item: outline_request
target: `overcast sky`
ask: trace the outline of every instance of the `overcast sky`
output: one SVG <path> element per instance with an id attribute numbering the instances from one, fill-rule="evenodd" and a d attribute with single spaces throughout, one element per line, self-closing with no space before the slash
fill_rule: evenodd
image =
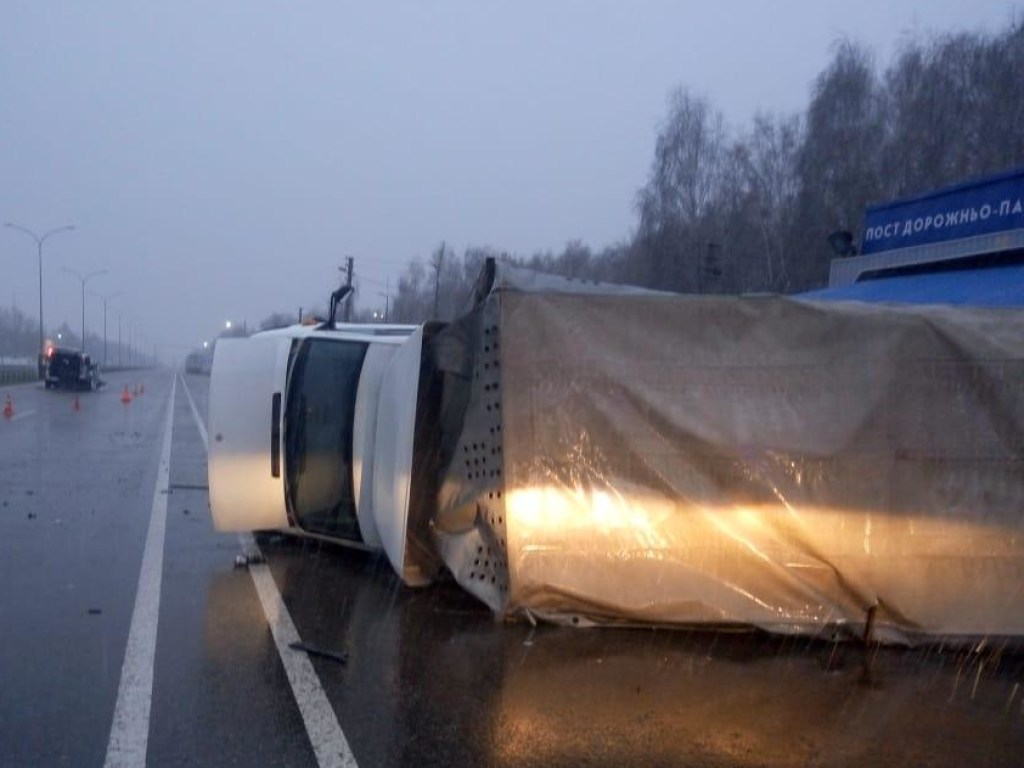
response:
<path id="1" fill-rule="evenodd" d="M 679 84 L 711 99 L 734 128 L 744 128 L 757 110 L 791 113 L 805 108 L 814 77 L 827 64 L 834 41 L 843 36 L 869 44 L 881 67 L 906 34 L 1003 29 L 1022 6 L 1003 0 L 827 0 L 676 2 L 576 1 L 350 3 L 176 0 L 162 3 L 4 0 L 0 12 L 0 218 L 40 232 L 71 223 L 77 230 L 55 236 L 45 244 L 43 271 L 46 325 L 80 324 L 80 283 L 61 268 L 109 271 L 89 281 L 89 291 L 124 294 L 108 303 L 108 334 L 116 334 L 117 312 L 167 358 L 215 335 L 227 319 L 254 324 L 273 311 L 324 304 L 347 254 L 354 256 L 366 307 L 413 257 L 425 257 L 443 239 L 456 248 L 485 244 L 523 254 L 560 248 L 577 237 L 596 249 L 629 236 L 635 223 L 633 201 L 648 172 L 668 93 Z M 35 320 L 38 314 L 36 245 L 26 236 L 5 227 L 0 230 L 0 307 L 14 303 Z M 101 301 L 87 296 L 87 326 L 102 331 Z"/>

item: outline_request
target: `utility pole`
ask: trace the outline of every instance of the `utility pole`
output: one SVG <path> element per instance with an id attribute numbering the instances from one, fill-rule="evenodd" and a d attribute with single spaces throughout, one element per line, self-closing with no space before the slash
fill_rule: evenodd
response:
<path id="1" fill-rule="evenodd" d="M 390 285 L 390 279 L 389 276 L 386 280 L 386 291 L 383 293 L 377 294 L 385 298 L 384 323 L 388 323 L 389 313 Z"/>
<path id="2" fill-rule="evenodd" d="M 440 276 L 443 264 L 443 259 L 446 247 L 445 241 L 442 242 L 436 254 L 435 265 L 435 289 L 434 296 L 433 319 L 438 319 L 439 305 L 439 290 Z"/>
<path id="3" fill-rule="evenodd" d="M 354 266 L 354 258 L 348 255 L 347 260 L 347 267 L 346 286 L 352 286 Z M 352 302 L 350 294 L 346 301 L 344 317 L 346 323 L 350 322 Z"/>

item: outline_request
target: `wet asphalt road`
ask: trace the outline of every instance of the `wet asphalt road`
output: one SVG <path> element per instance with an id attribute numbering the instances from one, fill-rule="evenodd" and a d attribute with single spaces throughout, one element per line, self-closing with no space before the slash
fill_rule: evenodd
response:
<path id="1" fill-rule="evenodd" d="M 348 662 L 312 659 L 316 679 L 358 766 L 592 766 L 1021 765 L 1024 761 L 1024 657 L 988 648 L 976 651 L 865 649 L 816 641 L 749 634 L 630 629 L 584 630 L 497 624 L 486 609 L 449 583 L 418 591 L 400 587 L 385 559 L 321 544 L 269 537 L 259 542 L 275 584 L 305 644 L 348 655 Z M 112 373 L 108 389 L 82 395 L 76 412 L 72 394 L 46 391 L 35 385 L 0 389 L 12 397 L 16 415 L 0 424 L 0 766 L 103 766 L 111 736 L 151 512 L 161 495 L 167 502 L 145 763 L 152 766 L 207 765 L 317 765 L 316 732 L 301 711 L 281 654 L 276 644 L 248 568 L 235 568 L 239 538 L 213 532 L 208 511 L 204 444 L 185 390 L 205 416 L 207 379 L 181 376 L 174 387 L 169 487 L 158 488 L 163 437 L 175 373 Z M 146 388 L 129 406 L 119 401 L 124 384 Z"/>

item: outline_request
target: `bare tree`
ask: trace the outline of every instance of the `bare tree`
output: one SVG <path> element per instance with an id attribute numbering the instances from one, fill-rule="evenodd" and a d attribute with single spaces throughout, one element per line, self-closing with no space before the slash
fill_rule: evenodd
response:
<path id="1" fill-rule="evenodd" d="M 17 308 L 0 308 L 0 357 L 33 357 L 38 351 L 38 327 L 31 319 Z"/>
<path id="2" fill-rule="evenodd" d="M 906 42 L 886 76 L 885 104 L 889 121 L 885 152 L 885 192 L 890 196 L 913 194 L 978 175 L 1004 170 L 1024 163 L 1024 137 L 1020 128 L 1024 117 L 1024 29 L 1018 23 L 1004 34 L 991 38 L 976 34 L 966 33 Z"/>
<path id="3" fill-rule="evenodd" d="M 426 269 L 422 261 L 415 259 L 408 264 L 405 272 L 399 279 L 397 289 L 392 299 L 391 310 L 391 317 L 394 322 L 402 323 L 421 322 L 429 317 L 431 304 L 427 298 L 427 282 Z M 430 288 L 434 287 L 431 281 Z"/>
<path id="4" fill-rule="evenodd" d="M 753 127 L 743 143 L 736 148 L 749 195 L 746 204 L 757 232 L 757 246 L 764 271 L 747 281 L 750 289 L 784 291 L 789 288 L 789 260 L 792 256 L 787 247 L 786 237 L 791 230 L 800 188 L 796 160 L 802 138 L 802 126 L 799 116 L 777 117 L 759 113 L 755 118 Z"/>
<path id="5" fill-rule="evenodd" d="M 858 231 L 865 206 L 881 196 L 879 152 L 884 134 L 879 86 L 871 56 L 865 49 L 847 41 L 839 41 L 830 65 L 818 76 L 807 113 L 804 140 L 796 158 L 800 189 L 797 214 L 789 240 L 801 257 L 792 262 L 790 272 L 792 288 L 808 288 L 825 283 L 830 257 L 824 240 L 830 232 L 839 229 Z"/>
<path id="6" fill-rule="evenodd" d="M 638 235 L 639 254 L 646 262 L 645 283 L 666 286 L 676 290 L 696 290 L 700 255 L 708 235 L 706 231 L 719 190 L 726 147 L 726 135 L 722 115 L 712 108 L 706 99 L 695 97 L 679 88 L 670 97 L 669 114 L 659 134 L 649 180 L 638 196 L 637 206 L 640 220 Z"/>

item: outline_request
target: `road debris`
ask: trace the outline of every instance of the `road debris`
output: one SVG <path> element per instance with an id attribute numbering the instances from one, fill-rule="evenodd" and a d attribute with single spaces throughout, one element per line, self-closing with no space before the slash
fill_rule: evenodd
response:
<path id="1" fill-rule="evenodd" d="M 304 651 L 307 655 L 327 659 L 342 664 L 347 664 L 348 658 L 348 653 L 337 653 L 313 647 L 300 642 L 291 642 L 288 647 L 297 651 Z"/>
<path id="2" fill-rule="evenodd" d="M 252 565 L 261 564 L 265 563 L 265 558 L 259 553 L 243 553 L 236 556 L 234 563 L 236 568 L 246 567 Z"/>

